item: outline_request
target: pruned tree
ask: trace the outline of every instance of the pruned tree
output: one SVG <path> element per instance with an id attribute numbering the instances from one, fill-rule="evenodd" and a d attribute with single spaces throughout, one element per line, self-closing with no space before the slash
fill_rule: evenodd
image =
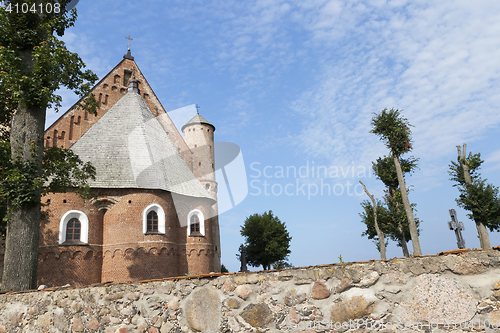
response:
<path id="1" fill-rule="evenodd" d="M 411 140 L 411 134 L 409 121 L 405 118 L 401 116 L 400 111 L 396 109 L 385 109 L 379 114 L 375 114 L 372 120 L 372 130 L 369 132 L 376 134 L 385 144 L 390 151 L 394 162 L 399 186 L 402 197 L 403 204 L 407 216 L 413 247 L 413 255 L 422 255 L 421 249 L 418 236 L 418 229 L 415 222 L 411 205 L 408 197 L 406 184 L 400 160 L 401 155 L 412 149 Z"/>
<path id="2" fill-rule="evenodd" d="M 378 243 L 379 241 L 378 248 L 381 256 L 381 260 L 386 260 L 386 249 L 384 233 L 379 226 L 377 219 L 377 204 L 373 195 L 369 193 L 364 183 L 360 180 L 360 184 L 362 185 L 365 192 L 371 200 L 372 201 L 373 223 L 375 229 L 378 237 Z"/>
<path id="3" fill-rule="evenodd" d="M 486 249 L 491 248 L 487 227 L 491 231 L 500 230 L 500 206 L 499 189 L 491 184 L 487 184 L 486 179 L 482 180 L 478 172 L 481 165 L 484 161 L 481 158 L 480 153 L 466 155 L 466 143 L 462 147 L 457 145 L 458 155 L 457 162 L 451 161 L 449 173 L 452 181 L 457 182 L 453 186 L 458 187 L 460 194 L 456 200 L 458 205 L 463 208 L 471 212 L 468 217 L 474 220 L 478 233 L 481 248 Z"/>
<path id="4" fill-rule="evenodd" d="M 36 287 L 37 278 L 38 244 L 41 206 L 40 202 L 43 185 L 43 140 L 46 111 L 48 107 L 58 109 L 63 98 L 55 93 L 62 86 L 74 91 L 82 98 L 78 104 L 94 114 L 98 103 L 90 92 L 91 86 L 98 78 L 90 71 L 84 71 L 85 65 L 78 55 L 67 50 L 64 43 L 55 36 L 62 36 L 67 28 L 73 26 L 77 16 L 74 8 L 70 13 L 65 9 L 70 0 L 8 0 L 0 8 L 0 96 L 0 123 L 5 138 L 8 131 L 11 149 L 10 159 L 12 166 L 19 168 L 12 174 L 17 174 L 23 182 L 16 191 L 11 192 L 6 200 L 8 218 L 2 286 L 2 291 L 31 289 Z M 28 5 L 29 11 L 17 10 Z"/>
<path id="5" fill-rule="evenodd" d="M 372 168 L 377 178 L 383 182 L 386 187 L 386 194 L 384 198 L 386 204 L 390 215 L 388 221 L 393 227 L 389 232 L 390 238 L 396 241 L 401 248 L 405 257 L 410 257 L 409 252 L 407 247 L 407 243 L 411 238 L 408 221 L 403 205 L 402 196 L 400 191 L 396 168 L 392 157 L 389 156 L 380 157 L 373 163 Z M 406 159 L 400 157 L 400 164 L 404 175 L 413 173 L 417 166 L 418 159 L 411 157 Z M 414 217 L 418 229 L 419 221 Z M 416 204 L 411 204 L 413 210 Z"/>
<path id="6" fill-rule="evenodd" d="M 291 252 L 289 248 L 292 237 L 291 237 L 286 229 L 285 223 L 280 221 L 278 217 L 273 215 L 272 210 L 263 214 L 253 214 L 246 219 L 240 231 L 241 235 L 245 237 L 245 243 L 240 246 L 240 252 L 244 248 L 246 261 L 250 266 L 257 267 L 262 265 L 264 270 L 270 270 L 272 264 L 284 261 Z M 239 255 L 236 256 L 239 260 Z"/>
<path id="7" fill-rule="evenodd" d="M 375 200 L 375 205 L 373 205 L 373 201 L 369 200 L 364 200 L 360 203 L 363 209 L 362 213 L 359 214 L 361 218 L 361 222 L 365 224 L 366 230 L 362 234 L 362 236 L 366 236 L 370 239 L 373 240 L 377 248 L 381 255 L 381 259 L 384 260 L 386 259 L 385 250 L 388 244 L 388 240 L 385 236 L 388 231 L 388 227 L 387 222 L 389 213 L 386 208 L 380 200 Z M 377 228 L 375 228 L 375 215 L 377 218 Z M 382 256 L 382 250 L 384 250 L 384 256 Z"/>
<path id="8" fill-rule="evenodd" d="M 405 257 L 409 257 L 409 253 L 405 241 L 411 239 L 405 211 L 402 206 L 401 197 L 398 190 L 394 197 L 390 197 L 387 191 L 383 198 L 385 200 L 376 200 L 377 211 L 377 222 L 381 232 L 384 234 L 385 245 L 387 246 L 389 239 L 396 242 L 397 246 L 402 248 L 403 254 Z M 366 230 L 362 234 L 362 236 L 366 236 L 370 239 L 374 240 L 378 250 L 380 251 L 380 239 L 374 225 L 374 214 L 372 201 L 364 200 L 361 204 L 363 210 L 360 214 L 361 220 L 366 226 Z M 416 224 L 419 225 L 419 219 L 415 217 Z M 399 204 L 394 203 L 399 200 Z"/>

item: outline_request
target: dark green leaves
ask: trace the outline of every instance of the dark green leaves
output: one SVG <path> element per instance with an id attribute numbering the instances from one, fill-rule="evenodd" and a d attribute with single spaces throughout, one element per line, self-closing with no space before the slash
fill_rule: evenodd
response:
<path id="1" fill-rule="evenodd" d="M 59 13 L 52 12 L 36 13 L 29 12 L 25 13 L 7 12 L 4 6 L 0 6 L 0 88 L 2 92 L 0 96 L 0 124 L 7 125 L 18 105 L 22 103 L 28 108 L 36 108 L 45 109 L 51 107 L 57 111 L 61 106 L 61 97 L 54 92 L 63 86 L 73 91 L 82 98 L 77 106 L 84 107 L 91 113 L 95 113 L 98 108 L 94 96 L 90 93 L 91 85 L 97 81 L 97 76 L 89 70 L 84 70 L 85 66 L 83 62 L 77 54 L 68 51 L 64 43 L 56 38 L 53 33 L 62 36 L 65 29 L 73 25 L 76 18 L 76 8 L 69 13 L 63 10 Z M 44 1 L 43 5 L 60 3 L 62 9 L 70 1 L 62 0 L 60 1 Z M 17 3 L 21 6 L 27 2 L 31 8 L 34 1 L 9 1 L 13 4 Z"/>
<path id="2" fill-rule="evenodd" d="M 410 126 L 411 126 L 406 118 L 402 117 L 399 110 L 395 109 L 388 110 L 384 109 L 381 113 L 374 116 L 371 123 L 372 127 L 371 133 L 378 135 L 384 142 L 393 155 L 398 156 L 412 149 L 411 142 L 411 135 Z"/>
<path id="3" fill-rule="evenodd" d="M 395 164 L 393 156 L 385 156 L 382 158 L 378 158 L 375 164 L 372 161 L 372 168 L 377 178 L 381 180 L 387 187 L 393 189 L 397 189 L 399 186 Z M 401 167 L 403 174 L 407 173 L 411 175 L 417 167 L 418 158 L 411 157 L 407 159 L 400 158 Z"/>
<path id="4" fill-rule="evenodd" d="M 262 265 L 267 270 L 271 265 L 285 259 L 291 252 L 289 249 L 291 237 L 285 227 L 285 223 L 280 221 L 278 217 L 273 215 L 272 210 L 261 215 L 255 214 L 248 217 L 242 227 L 240 232 L 246 239 L 244 245 L 246 259 L 248 264 L 255 267 Z"/>
<path id="5" fill-rule="evenodd" d="M 11 154 L 11 150 L 9 142 L 0 140 L 0 208 L 1 218 L 5 217 L 7 204 L 8 201 L 11 207 L 21 207 L 27 205 L 34 205 L 40 203 L 40 193 L 45 194 L 51 192 L 64 192 L 71 188 L 81 195 L 86 198 L 90 197 L 90 189 L 86 182 L 90 178 L 95 179 L 95 168 L 89 163 L 84 163 L 71 150 L 54 147 L 44 149 L 42 176 L 37 178 L 37 164 L 34 158 L 28 161 L 23 161 L 19 158 L 13 160 L 10 158 Z M 33 147 L 32 154 L 36 154 L 36 150 Z"/>
<path id="6" fill-rule="evenodd" d="M 449 167 L 450 180 L 455 182 L 454 186 L 459 189 L 459 197 L 456 199 L 457 205 L 471 212 L 467 216 L 472 219 L 477 223 L 482 223 L 492 231 L 495 230 L 500 231 L 500 204 L 499 189 L 491 184 L 487 184 L 487 179 L 482 180 L 478 171 L 481 165 L 484 161 L 481 158 L 480 153 L 475 154 L 469 153 L 464 162 L 469 166 L 472 184 L 466 184 L 462 165 L 458 162 L 452 161 Z"/>

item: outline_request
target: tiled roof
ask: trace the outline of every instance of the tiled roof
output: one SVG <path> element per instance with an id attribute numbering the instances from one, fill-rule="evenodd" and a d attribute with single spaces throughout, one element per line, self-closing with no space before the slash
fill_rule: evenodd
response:
<path id="1" fill-rule="evenodd" d="M 213 201 L 211 196 L 196 178 L 181 157 L 159 122 L 153 115 L 140 95 L 133 91 L 129 91 L 96 123 L 70 148 L 84 161 L 90 161 L 96 169 L 97 179 L 88 183 L 92 188 L 129 188 L 160 189 L 191 197 L 206 198 Z"/>
<path id="2" fill-rule="evenodd" d="M 212 126 L 214 129 L 215 131 L 215 126 L 209 122 L 204 118 L 198 114 L 197 114 L 182 127 L 182 129 L 183 131 L 185 127 L 196 124 L 204 124 Z"/>

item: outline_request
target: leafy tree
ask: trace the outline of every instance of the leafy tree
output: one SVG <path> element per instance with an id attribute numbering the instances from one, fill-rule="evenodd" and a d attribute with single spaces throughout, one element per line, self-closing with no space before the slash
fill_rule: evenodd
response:
<path id="1" fill-rule="evenodd" d="M 385 236 L 387 232 L 387 220 L 389 213 L 386 208 L 380 200 L 375 200 L 375 208 L 374 210 L 373 201 L 365 200 L 361 202 L 363 210 L 360 214 L 361 220 L 366 226 L 366 230 L 362 234 L 362 236 L 368 236 L 368 239 L 374 240 L 378 250 L 381 254 L 381 259 L 385 261 L 385 250 L 387 243 Z M 375 215 L 377 220 L 378 230 L 375 227 Z M 383 255 L 381 249 L 384 249 L 384 253 Z M 383 238 L 380 238 L 382 234 Z"/>
<path id="2" fill-rule="evenodd" d="M 466 158 L 466 144 L 464 144 L 462 152 L 460 146 L 457 146 L 458 152 L 458 157 L 457 162 L 451 161 L 449 173 L 452 181 L 457 182 L 453 186 L 458 188 L 460 193 L 456 201 L 459 206 L 471 212 L 468 217 L 474 220 L 477 228 L 480 241 L 481 248 L 486 249 L 491 248 L 487 228 L 491 231 L 500 230 L 500 204 L 499 189 L 491 184 L 487 184 L 485 179 L 481 179 L 478 171 L 481 165 L 484 161 L 481 158 L 480 153 L 474 154 L 470 153 Z"/>
<path id="3" fill-rule="evenodd" d="M 359 183 L 363 186 L 364 190 L 371 200 L 372 202 L 372 216 L 373 224 L 371 224 L 374 228 L 378 238 L 378 242 L 377 247 L 379 251 L 381 256 L 381 260 L 386 260 L 386 243 L 384 233 L 379 226 L 379 224 L 377 220 L 378 215 L 377 212 L 377 204 L 373 195 L 369 193 L 366 187 L 362 181 L 360 179 Z M 365 219 L 364 222 L 368 227 L 368 219 Z"/>
<path id="4" fill-rule="evenodd" d="M 15 161 L 10 160 L 11 151 L 9 142 L 0 140 L 0 237 L 5 238 L 6 234 L 6 229 L 9 219 L 7 212 L 7 203 L 10 199 L 13 205 L 23 205 L 29 203 L 33 203 L 37 198 L 31 194 L 25 192 L 24 188 L 33 184 L 38 184 L 38 189 L 43 195 L 53 192 L 65 192 L 70 188 L 74 188 L 75 192 L 86 198 L 91 198 L 91 190 L 87 183 L 88 178 L 95 179 L 95 169 L 89 162 L 85 163 L 71 150 L 56 147 L 44 148 L 43 162 L 42 167 L 42 174 L 40 178 L 36 178 L 33 163 L 19 163 L 19 159 Z"/>
<path id="5" fill-rule="evenodd" d="M 221 273 L 227 273 L 229 272 L 227 268 L 226 268 L 224 264 L 221 264 Z"/>
<path id="6" fill-rule="evenodd" d="M 273 262 L 272 268 L 275 270 L 291 268 L 293 268 L 293 264 L 288 261 L 288 258 L 283 259 L 285 260 L 280 260 L 274 263 Z"/>
<path id="7" fill-rule="evenodd" d="M 62 86 L 72 90 L 82 97 L 79 106 L 85 107 L 89 112 L 95 113 L 97 104 L 94 96 L 90 93 L 91 85 L 97 80 L 97 76 L 90 71 L 83 71 L 85 65 L 78 55 L 67 50 L 64 43 L 54 35 L 62 36 L 67 28 L 73 26 L 77 16 L 74 8 L 70 13 L 65 9 L 70 0 L 10 0 L 3 2 L 4 6 L 0 6 L 0 92 L 0 124 L 6 137 L 5 129 L 9 128 L 11 152 L 10 157 L 12 169 L 9 171 L 10 179 L 19 181 L 19 187 L 5 193 L 8 218 L 2 290 L 23 290 L 36 288 L 37 276 L 38 246 L 42 187 L 43 183 L 43 139 L 46 110 L 50 106 L 57 111 L 63 98 L 54 92 Z M 19 10 L 27 5 L 30 10 L 26 12 Z"/>
<path id="8" fill-rule="evenodd" d="M 380 200 L 376 200 L 377 210 L 377 219 L 380 230 L 388 238 L 385 238 L 385 247 L 388 243 L 388 239 L 396 242 L 397 246 L 402 247 L 404 257 L 409 257 L 409 253 L 406 244 L 406 240 L 410 238 L 410 234 L 405 211 L 402 208 L 402 204 L 396 205 L 394 204 L 387 194 L 384 197 L 384 202 Z M 374 215 L 372 203 L 368 200 L 364 200 L 361 204 L 363 211 L 359 214 L 362 222 L 366 225 L 366 229 L 362 234 L 362 236 L 368 236 L 368 239 L 373 239 L 379 253 L 380 251 L 380 238 L 374 226 Z M 418 226 L 420 222 L 418 218 L 414 218 Z M 400 199 L 401 197 L 398 190 L 396 194 Z"/>
<path id="9" fill-rule="evenodd" d="M 404 257 L 409 257 L 409 252 L 407 246 L 407 241 L 411 239 L 408 221 L 403 205 L 402 196 L 400 191 L 396 168 L 392 157 L 388 156 L 384 156 L 377 159 L 372 167 L 376 177 L 382 181 L 386 187 L 384 199 L 389 213 L 389 221 L 386 223 L 391 223 L 389 233 L 389 237 L 393 240 L 397 242 L 398 246 L 402 248 Z M 400 158 L 400 163 L 403 174 L 412 174 L 417 167 L 417 163 L 418 159 L 411 157 L 407 159 Z M 419 223 L 418 219 L 414 217 L 418 229 Z M 413 212 L 417 204 L 411 204 Z"/>
<path id="10" fill-rule="evenodd" d="M 273 264 L 286 259 L 291 252 L 289 249 L 290 245 L 291 237 L 285 227 L 285 223 L 280 221 L 278 217 L 273 215 L 272 210 L 261 215 L 257 214 L 252 215 L 247 218 L 240 231 L 241 235 L 245 237 L 245 243 L 239 248 L 244 248 L 246 260 L 249 265 L 256 267 L 262 265 L 264 270 L 269 270 Z"/>
<path id="11" fill-rule="evenodd" d="M 413 247 L 413 251 L 414 255 L 420 255 L 422 254 L 418 236 L 418 229 L 414 218 L 412 209 L 406 189 L 406 185 L 400 160 L 401 155 L 412 149 L 411 140 L 411 136 L 410 125 L 407 119 L 402 117 L 399 110 L 392 109 L 390 110 L 384 109 L 380 114 L 376 114 L 372 119 L 372 128 L 371 132 L 377 135 L 384 141 L 386 146 L 390 151 L 394 161 L 399 187 L 401 190 L 402 199 L 408 221 Z"/>

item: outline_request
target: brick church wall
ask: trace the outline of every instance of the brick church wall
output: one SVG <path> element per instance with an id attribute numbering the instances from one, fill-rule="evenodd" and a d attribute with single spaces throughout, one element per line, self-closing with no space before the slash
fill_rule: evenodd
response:
<path id="1" fill-rule="evenodd" d="M 162 278 L 187 274 L 201 274 L 215 271 L 213 263 L 214 250 L 212 226 L 212 219 L 205 219 L 205 237 L 188 237 L 186 222 L 182 227 L 179 218 L 187 221 L 187 213 L 196 207 L 209 217 L 211 207 L 205 208 L 201 199 L 192 199 L 187 207 L 176 208 L 169 192 L 157 190 L 119 189 L 100 189 L 95 191 L 95 199 L 84 200 L 74 192 L 50 194 L 45 197 L 45 202 L 51 201 L 46 208 L 47 219 L 41 224 L 39 266 L 39 283 L 51 286 L 70 284 L 80 286 L 107 281 L 126 282 L 155 278 Z M 60 220 L 68 210 L 77 210 L 86 214 L 89 220 L 88 245 L 71 246 L 58 244 Z M 143 234 L 143 214 L 145 209 L 153 203 L 160 205 L 165 213 L 165 234 Z"/>
<path id="2" fill-rule="evenodd" d="M 187 204 L 176 208 L 170 192 L 154 190 L 119 189 L 94 189 L 95 198 L 86 200 L 73 192 L 49 194 L 41 200 L 49 204 L 44 209 L 46 217 L 41 223 L 38 277 L 38 285 L 57 286 L 66 285 L 81 286 L 109 281 L 126 282 L 191 274 L 204 274 L 220 270 L 220 245 L 217 214 L 217 205 L 207 206 L 207 201 L 191 198 Z M 157 118 L 189 168 L 216 199 L 217 186 L 214 173 L 213 125 L 194 125 L 192 132 L 183 139 L 133 59 L 126 57 L 99 82 L 92 90 L 98 102 L 97 116 L 78 108 L 70 109 L 45 131 L 45 147 L 55 146 L 69 148 L 117 102 L 127 91 L 129 82 L 134 74 L 139 84 L 140 93 L 151 111 Z M 70 210 L 82 211 L 89 219 L 88 244 L 59 244 L 59 230 L 62 216 Z M 165 212 L 166 230 L 165 235 L 143 234 L 143 210 L 152 203 L 160 205 Z M 187 214 L 194 209 L 199 209 L 205 215 L 205 236 L 187 237 Z M 3 266 L 3 253 L 0 253 L 0 274 Z"/>

